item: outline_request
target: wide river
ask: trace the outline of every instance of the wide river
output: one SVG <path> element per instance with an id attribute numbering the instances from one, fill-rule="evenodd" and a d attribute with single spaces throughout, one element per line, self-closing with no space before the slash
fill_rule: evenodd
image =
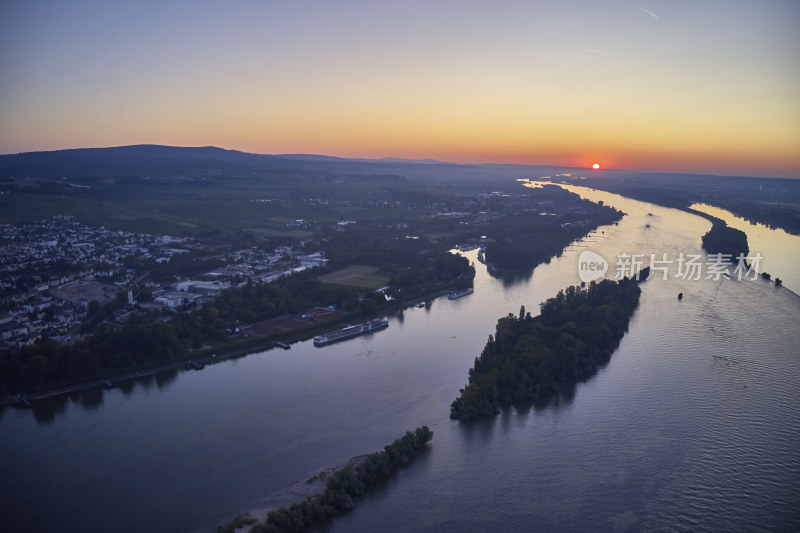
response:
<path id="1" fill-rule="evenodd" d="M 374 451 L 423 423 L 435 431 L 431 450 L 330 527 L 335 532 L 416 531 L 794 531 L 800 528 L 800 361 L 797 338 L 800 321 L 800 296 L 766 281 L 722 276 L 687 280 L 677 275 L 679 255 L 702 254 L 700 237 L 711 224 L 698 216 L 588 189 L 568 188 L 593 200 L 601 200 L 628 213 L 619 224 L 602 227 L 534 271 L 529 279 L 507 284 L 489 276 L 474 251 L 466 254 L 476 265 L 475 293 L 457 300 L 436 299 L 429 308 L 412 308 L 391 318 L 388 330 L 317 349 L 308 341 L 191 371 L 161 376 L 90 396 L 76 395 L 38 404 L 33 408 L 0 410 L 0 523 L 5 531 L 212 531 L 215 524 L 259 503 L 319 468 L 337 465 L 356 455 Z M 643 284 L 640 305 L 618 350 L 596 376 L 553 405 L 510 411 L 472 425 L 449 420 L 449 405 L 467 380 L 467 371 L 500 317 L 524 307 L 535 314 L 539 303 L 567 285 L 579 283 L 578 256 L 588 249 L 611 263 L 606 277 L 614 278 L 619 254 L 652 254 L 671 261 L 666 281 L 660 272 Z"/>

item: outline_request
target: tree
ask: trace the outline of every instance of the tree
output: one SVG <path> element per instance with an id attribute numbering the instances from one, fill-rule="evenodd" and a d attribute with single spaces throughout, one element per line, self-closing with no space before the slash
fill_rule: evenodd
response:
<path id="1" fill-rule="evenodd" d="M 494 337 L 490 336 L 482 352 L 468 373 L 468 382 L 451 405 L 450 418 L 466 421 L 499 413 L 499 406 L 546 398 L 568 390 L 577 382 L 591 377 L 599 366 L 607 362 L 626 330 L 629 320 L 637 305 L 640 292 L 637 279 L 625 279 L 618 282 L 608 280 L 590 284 L 586 291 L 576 287 L 568 287 L 540 305 L 541 314 L 533 319 L 522 307 L 518 316 L 510 314 L 498 320 Z"/>

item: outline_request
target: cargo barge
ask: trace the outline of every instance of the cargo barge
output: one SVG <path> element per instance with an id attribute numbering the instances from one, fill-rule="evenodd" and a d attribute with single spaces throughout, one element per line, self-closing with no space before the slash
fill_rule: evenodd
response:
<path id="1" fill-rule="evenodd" d="M 460 291 L 451 293 L 448 297 L 448 299 L 452 299 L 451 300 L 459 298 L 473 293 L 474 292 L 473 288 L 469 288 Z"/>
<path id="2" fill-rule="evenodd" d="M 371 321 L 356 325 L 346 327 L 342 329 L 332 332 L 314 337 L 313 340 L 314 345 L 321 346 L 351 337 L 357 336 L 388 327 L 388 319 L 377 319 Z"/>

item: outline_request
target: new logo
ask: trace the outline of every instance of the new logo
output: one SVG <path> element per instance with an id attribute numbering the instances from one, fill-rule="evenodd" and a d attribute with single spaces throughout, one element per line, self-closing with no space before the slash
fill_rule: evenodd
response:
<path id="1" fill-rule="evenodd" d="M 582 252 L 579 257 L 578 264 L 578 271 L 581 281 L 587 283 L 602 278 L 608 269 L 609 265 L 605 259 L 597 253 L 588 250 Z"/>

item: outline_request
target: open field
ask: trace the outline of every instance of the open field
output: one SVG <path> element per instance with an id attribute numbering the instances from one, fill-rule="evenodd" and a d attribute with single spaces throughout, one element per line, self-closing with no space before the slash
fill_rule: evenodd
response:
<path id="1" fill-rule="evenodd" d="M 330 322 L 342 319 L 346 314 L 329 308 L 319 307 L 309 310 L 310 319 L 304 315 L 305 318 L 293 316 L 285 316 L 253 323 L 242 330 L 255 335 L 266 336 L 290 332 L 300 329 L 306 328 L 316 322 Z"/>
<path id="2" fill-rule="evenodd" d="M 276 218 L 290 222 L 301 219 L 323 223 L 334 223 L 341 218 L 360 220 L 380 220 L 390 223 L 409 218 L 408 210 L 360 206 L 332 206 L 308 204 L 304 198 L 329 195 L 331 190 L 327 185 L 315 182 L 306 183 L 294 190 L 272 189 L 269 182 L 248 181 L 244 183 L 236 180 L 225 181 L 213 180 L 203 186 L 179 182 L 166 184 L 141 181 L 134 186 L 126 183 L 114 184 L 92 184 L 92 188 L 71 190 L 46 190 L 32 186 L 16 190 L 0 199 L 0 223 L 16 224 L 61 214 L 76 216 L 82 223 L 141 233 L 168 234 L 191 234 L 212 231 L 235 231 L 246 227 L 250 233 L 265 237 L 284 237 L 306 239 L 313 235 L 313 231 L 276 223 Z M 258 202 L 258 198 L 279 198 L 273 202 Z M 360 195 L 367 195 L 369 190 L 366 186 Z"/>
<path id="3" fill-rule="evenodd" d="M 79 280 L 63 286 L 64 287 L 50 289 L 50 293 L 57 298 L 62 298 L 68 300 L 77 305 L 84 299 L 88 301 L 95 300 L 101 304 L 105 304 L 113 300 L 120 289 L 114 285 L 106 284 L 94 281 L 89 281 Z"/>
<path id="4" fill-rule="evenodd" d="M 247 232 L 260 236 L 267 237 L 283 237 L 301 239 L 311 238 L 314 234 L 312 231 L 299 229 L 289 229 L 283 230 L 276 228 L 247 228 Z"/>
<path id="5" fill-rule="evenodd" d="M 326 283 L 373 290 L 383 287 L 387 284 L 388 278 L 377 274 L 378 268 L 376 267 L 360 265 L 351 265 L 343 269 L 319 277 L 320 280 Z"/>
<path id="6" fill-rule="evenodd" d="M 275 319 L 267 320 L 256 323 L 247 329 L 248 332 L 256 335 L 265 336 L 288 332 L 307 327 L 313 323 L 306 319 L 295 317 L 281 317 Z"/>
<path id="7" fill-rule="evenodd" d="M 322 322 L 330 322 L 342 319 L 347 315 L 341 311 L 337 311 L 331 308 L 321 307 L 316 307 L 310 310 L 309 310 L 308 314 L 312 316 L 315 321 Z"/>

